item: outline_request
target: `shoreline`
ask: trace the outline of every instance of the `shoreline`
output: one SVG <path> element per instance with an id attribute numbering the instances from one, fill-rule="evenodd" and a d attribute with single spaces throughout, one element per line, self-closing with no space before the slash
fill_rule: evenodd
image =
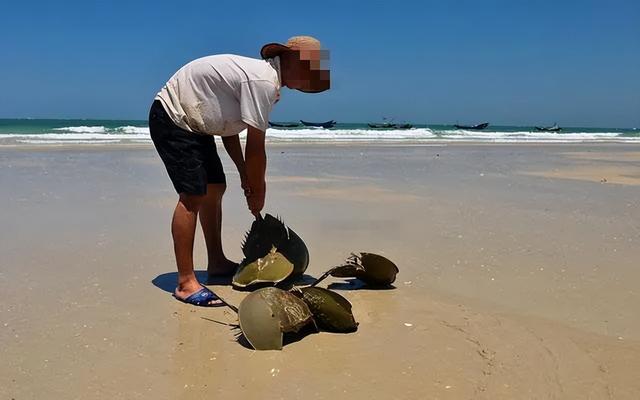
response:
<path id="1" fill-rule="evenodd" d="M 550 141 L 538 142 L 534 141 L 512 142 L 468 141 L 449 141 L 433 139 L 418 141 L 410 141 L 406 140 L 398 141 L 387 140 L 355 141 L 328 141 L 324 140 L 314 141 L 288 141 L 278 140 L 272 141 L 267 138 L 266 145 L 270 146 L 295 147 L 316 146 L 335 147 L 357 147 L 361 146 L 372 147 L 426 147 L 441 146 L 477 146 L 514 147 L 521 146 L 525 147 L 558 146 L 566 147 L 573 146 L 627 146 L 631 147 L 640 145 L 640 141 L 627 141 L 609 140 L 587 141 Z M 22 150 L 54 150 L 58 149 L 67 150 L 87 150 L 91 149 L 108 150 L 145 149 L 154 148 L 152 142 L 147 143 L 92 143 L 64 144 L 60 143 L 48 144 L 0 144 L 0 151 L 13 149 Z M 218 140 L 216 145 L 221 145 Z"/>

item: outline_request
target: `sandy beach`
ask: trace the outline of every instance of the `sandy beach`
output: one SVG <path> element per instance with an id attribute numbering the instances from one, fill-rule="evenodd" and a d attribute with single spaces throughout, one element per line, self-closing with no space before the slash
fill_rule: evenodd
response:
<path id="1" fill-rule="evenodd" d="M 154 149 L 149 146 L 0 147 L 1 212 L 0 253 L 0 399 L 205 399 L 640 399 L 640 289 L 640 147 L 627 144 L 506 145 L 456 144 L 402 145 L 270 144 L 266 212 L 281 215 L 306 241 L 311 254 L 310 275 L 317 276 L 355 251 L 379 252 L 394 260 L 401 270 L 394 290 L 357 290 L 336 278 L 326 282 L 352 302 L 359 329 L 356 334 L 313 334 L 286 346 L 283 351 L 256 352 L 236 342 L 235 315 L 226 308 L 194 308 L 171 298 L 176 276 L 168 222 L 177 196 Z M 224 245 L 229 258 L 241 259 L 240 242 L 251 221 L 230 159 L 222 155 L 229 184 L 224 203 Z M 221 284 L 209 287 L 236 305 L 246 294 Z M 199 233 L 195 251 L 198 269 L 205 269 L 205 246 Z"/>

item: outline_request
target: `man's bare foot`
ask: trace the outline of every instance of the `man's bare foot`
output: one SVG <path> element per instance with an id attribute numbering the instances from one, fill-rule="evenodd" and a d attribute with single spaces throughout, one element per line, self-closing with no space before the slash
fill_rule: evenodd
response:
<path id="1" fill-rule="evenodd" d="M 215 265 L 209 265 L 208 270 L 208 279 L 219 277 L 228 277 L 233 275 L 236 271 L 239 265 L 238 263 L 232 261 L 225 258 L 225 259 L 220 262 L 215 263 Z"/>
<path id="2" fill-rule="evenodd" d="M 174 292 L 174 296 L 178 299 L 187 302 L 186 300 L 192 295 L 200 291 L 204 288 L 197 280 L 192 280 L 194 281 L 189 281 L 183 284 L 179 284 L 176 288 Z M 225 304 L 220 300 L 216 298 L 204 303 L 210 306 L 219 306 Z"/>

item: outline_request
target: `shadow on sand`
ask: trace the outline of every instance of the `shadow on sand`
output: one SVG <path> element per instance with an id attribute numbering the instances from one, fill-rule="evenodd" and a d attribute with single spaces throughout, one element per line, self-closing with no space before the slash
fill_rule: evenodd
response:
<path id="1" fill-rule="evenodd" d="M 382 287 L 376 286 L 371 286 L 366 284 L 357 278 L 352 278 L 354 279 L 349 279 L 342 282 L 333 282 L 328 285 L 327 288 L 332 290 L 343 291 L 368 290 L 393 290 L 397 288 L 393 285 L 386 286 Z"/>
<path id="2" fill-rule="evenodd" d="M 328 289 L 341 291 L 362 290 L 392 290 L 397 288 L 392 285 L 385 287 L 376 287 L 368 286 L 358 279 L 354 278 L 338 282 L 332 282 L 327 287 Z M 168 272 L 157 276 L 150 282 L 155 286 L 168 293 L 173 293 L 177 284 L 177 272 Z M 199 270 L 194 272 L 199 282 L 208 285 L 230 285 L 232 280 L 232 276 L 221 276 L 208 279 L 207 270 Z M 288 282 L 283 285 L 278 286 L 286 290 L 294 286 L 304 286 L 309 285 L 314 282 L 316 278 L 307 274 L 305 274 L 294 282 Z M 252 291 L 258 288 L 254 286 L 248 291 Z"/>
<path id="3" fill-rule="evenodd" d="M 178 281 L 178 276 L 177 272 L 168 272 L 156 276 L 151 282 L 153 285 L 166 292 L 173 294 Z M 201 284 L 206 285 L 230 285 L 232 280 L 232 276 L 217 276 L 210 279 L 208 277 L 207 270 L 195 270 L 196 277 Z"/>

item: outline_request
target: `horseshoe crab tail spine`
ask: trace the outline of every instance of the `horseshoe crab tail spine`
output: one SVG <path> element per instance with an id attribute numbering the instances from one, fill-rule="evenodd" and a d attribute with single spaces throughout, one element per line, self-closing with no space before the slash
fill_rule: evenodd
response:
<path id="1" fill-rule="evenodd" d="M 327 271 L 321 276 L 312 283 L 311 283 L 310 287 L 314 287 L 329 276 L 332 275 L 330 274 L 342 266 L 336 266 L 331 268 Z"/>
<path id="2" fill-rule="evenodd" d="M 222 296 L 217 295 L 218 298 L 222 303 L 233 311 L 234 311 L 237 315 L 239 311 L 237 307 L 229 303 L 221 297 Z"/>

